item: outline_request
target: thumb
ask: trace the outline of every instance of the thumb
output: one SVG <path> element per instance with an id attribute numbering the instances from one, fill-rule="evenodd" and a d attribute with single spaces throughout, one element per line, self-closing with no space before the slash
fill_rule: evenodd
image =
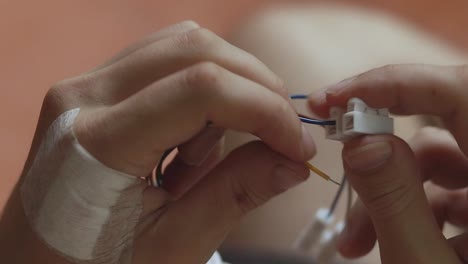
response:
<path id="1" fill-rule="evenodd" d="M 308 178 L 309 172 L 304 164 L 292 161 L 275 152 L 264 144 L 257 141 L 242 146 L 232 152 L 198 183 L 178 200 L 168 205 L 163 214 L 151 228 L 141 236 L 134 259 L 134 263 L 176 263 L 180 264 L 191 263 L 204 263 L 220 245 L 230 230 L 236 226 L 245 214 L 263 204 L 273 197 L 302 182 Z"/>
<path id="2" fill-rule="evenodd" d="M 343 152 L 343 157 L 346 174 L 368 211 L 374 226 L 379 244 L 382 263 L 460 263 L 459 259 L 442 234 L 428 204 L 414 156 L 408 145 L 403 141 L 393 136 L 383 135 L 376 136 L 366 136 L 346 143 Z M 350 231 L 345 229 L 344 233 Z M 351 229 L 352 225 L 346 228 Z"/>

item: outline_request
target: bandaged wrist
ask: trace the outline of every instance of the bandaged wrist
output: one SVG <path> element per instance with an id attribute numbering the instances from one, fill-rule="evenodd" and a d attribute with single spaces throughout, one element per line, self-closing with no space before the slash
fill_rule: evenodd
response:
<path id="1" fill-rule="evenodd" d="M 111 169 L 100 162 L 81 146 L 73 132 L 73 123 L 80 109 L 74 109 L 64 113 L 51 125 L 42 141 L 34 160 L 21 186 L 21 195 L 25 213 L 35 233 L 52 249 L 64 257 L 74 262 L 95 264 L 104 263 L 131 263 L 134 231 L 139 219 L 142 209 L 142 194 L 146 185 L 138 177 L 130 175 Z"/>

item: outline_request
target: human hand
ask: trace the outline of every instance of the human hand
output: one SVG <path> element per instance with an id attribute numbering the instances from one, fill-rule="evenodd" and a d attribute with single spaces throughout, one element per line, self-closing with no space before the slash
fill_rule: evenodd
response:
<path id="1" fill-rule="evenodd" d="M 440 231 L 446 221 L 464 228 L 468 226 L 468 202 L 467 198 L 468 174 L 468 123 L 466 117 L 468 113 L 468 72 L 466 66 L 448 67 L 421 65 L 392 65 L 370 71 L 346 80 L 310 97 L 309 102 L 312 110 L 325 117 L 330 106 L 345 105 L 347 100 L 352 97 L 358 97 L 365 101 L 369 106 L 377 108 L 389 108 L 392 113 L 401 115 L 424 114 L 440 116 L 451 133 L 433 128 L 424 129 L 408 144 L 396 137 L 386 135 L 366 136 L 346 142 L 343 151 L 343 157 L 346 174 L 361 199 L 355 206 L 348 217 L 345 229 L 340 237 L 338 245 L 340 252 L 347 257 L 359 257 L 369 252 L 378 238 L 382 263 L 455 263 L 468 262 L 468 233 L 447 240 Z M 427 199 L 423 186 L 423 181 L 431 181 L 427 185 Z"/>
<path id="2" fill-rule="evenodd" d="M 231 45 L 214 34 L 192 22 L 185 22 L 157 32 L 125 50 L 107 63 L 80 76 L 63 81 L 54 86 L 46 96 L 30 160 L 47 128 L 62 112 L 75 108 L 81 108 L 73 129 L 78 140 L 99 161 L 111 168 L 138 177 L 148 176 L 167 149 L 178 145 L 178 154 L 166 170 L 164 188 L 146 188 L 143 195 L 143 211 L 136 232 L 133 263 L 205 263 L 218 247 L 232 227 L 248 212 L 274 196 L 305 180 L 309 173 L 303 162 L 311 158 L 315 152 L 313 140 L 300 123 L 280 79 L 253 56 Z M 251 133 L 263 140 L 240 147 L 221 161 L 223 129 L 231 129 Z"/>

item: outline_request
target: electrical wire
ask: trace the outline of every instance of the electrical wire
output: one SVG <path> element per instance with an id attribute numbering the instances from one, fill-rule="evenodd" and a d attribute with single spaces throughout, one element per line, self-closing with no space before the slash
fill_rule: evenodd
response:
<path id="1" fill-rule="evenodd" d="M 338 204 L 339 198 L 340 198 L 347 183 L 347 181 L 346 176 L 343 176 L 341 183 L 330 206 L 328 212 L 328 217 L 331 217 L 336 209 Z"/>
<path id="2" fill-rule="evenodd" d="M 308 97 L 307 95 L 303 94 L 292 94 L 291 96 L 290 94 L 290 99 L 307 99 Z"/>
<path id="3" fill-rule="evenodd" d="M 346 177 L 342 177 L 340 187 L 336 193 L 331 204 L 329 208 L 319 208 L 316 213 L 314 218 L 301 232 L 298 236 L 293 244 L 293 249 L 302 251 L 306 252 L 314 248 L 318 242 L 320 245 L 319 252 L 325 253 L 324 252 L 325 249 L 329 252 L 334 251 L 334 246 L 328 243 L 333 243 L 332 240 L 325 242 L 323 240 L 327 235 L 332 234 L 327 229 L 334 221 L 333 215 L 336 210 L 338 203 L 347 183 Z"/>
<path id="4" fill-rule="evenodd" d="M 304 123 L 316 125 L 327 126 L 336 125 L 336 121 L 332 120 L 320 120 L 308 118 L 300 115 L 299 116 L 300 121 Z"/>
<path id="5" fill-rule="evenodd" d="M 301 122 L 314 125 L 329 126 L 336 125 L 336 121 L 334 120 L 322 120 L 314 119 L 304 115 L 300 114 L 298 114 L 299 118 Z M 292 100 L 299 99 L 307 99 L 308 97 L 307 95 L 301 94 L 293 94 L 289 96 Z"/>
<path id="6" fill-rule="evenodd" d="M 339 186 L 339 187 L 336 193 L 328 210 L 327 215 L 327 219 L 331 219 L 338 206 L 338 203 L 343 193 L 347 184 L 347 193 L 346 216 L 347 218 L 351 208 L 353 200 L 353 195 L 352 188 L 348 181 L 345 175 L 342 178 L 341 183 L 336 182 L 330 177 L 326 174 L 321 171 L 308 162 L 306 162 L 307 167 L 321 177 L 328 181 L 331 181 Z M 332 120 L 316 120 L 300 114 L 298 114 L 300 121 L 304 123 L 323 126 L 330 125 L 336 125 L 336 121 Z M 301 94 L 294 94 L 289 96 L 292 99 L 307 99 L 307 95 Z M 312 228 L 309 232 L 313 232 Z"/>
<path id="7" fill-rule="evenodd" d="M 336 185 L 340 185 L 340 183 L 339 183 L 331 178 L 331 177 L 326 174 L 325 173 L 314 166 L 309 162 L 305 162 L 305 164 L 309 169 L 310 170 L 319 176 L 328 181 L 330 181 L 336 184 Z"/>

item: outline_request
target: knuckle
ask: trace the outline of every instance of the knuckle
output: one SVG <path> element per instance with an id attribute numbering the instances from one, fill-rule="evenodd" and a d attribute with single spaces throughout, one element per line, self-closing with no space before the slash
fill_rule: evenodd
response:
<path id="1" fill-rule="evenodd" d="M 397 216 L 405 213 L 406 210 L 414 199 L 414 193 L 411 188 L 408 184 L 403 182 L 397 183 L 382 182 L 381 184 L 374 186 L 370 194 L 366 200 L 367 207 L 368 207 L 372 215 L 377 218 L 387 218 Z"/>
<path id="2" fill-rule="evenodd" d="M 366 81 L 372 80 L 375 82 L 383 84 L 388 82 L 391 81 L 393 86 L 401 86 L 400 79 L 401 78 L 396 78 L 394 77 L 399 75 L 397 75 L 400 65 L 394 64 L 388 64 L 372 70 L 362 75 L 360 77 Z"/>
<path id="3" fill-rule="evenodd" d="M 452 105 L 452 110 L 445 114 L 443 117 L 446 121 L 452 124 L 462 116 L 464 112 L 466 112 L 468 93 L 467 84 L 468 86 L 468 65 L 466 64 L 451 67 L 452 68 L 454 77 L 452 77 L 453 81 L 445 88 L 450 90 L 445 97 L 438 100 L 442 101 L 446 101 L 448 105 Z"/>
<path id="4" fill-rule="evenodd" d="M 452 134 L 447 130 L 436 127 L 430 126 L 429 127 L 425 127 L 419 130 L 409 141 L 412 150 L 417 158 L 420 169 L 424 171 L 434 166 L 434 162 L 429 162 L 435 158 L 440 156 L 440 152 L 444 147 L 441 146 L 449 146 L 455 142 Z M 432 173 L 428 171 L 423 173 L 422 172 L 422 176 L 427 177 Z"/>
<path id="5" fill-rule="evenodd" d="M 277 114 L 278 112 L 281 116 L 285 116 L 290 114 L 291 112 L 291 105 L 285 100 L 278 100 L 277 107 L 276 105 Z"/>
<path id="6" fill-rule="evenodd" d="M 275 120 L 270 120 L 270 122 L 275 122 L 282 126 L 284 130 L 281 131 L 287 131 L 288 128 L 285 126 L 290 126 L 290 122 L 277 122 L 279 116 L 281 118 L 278 120 L 288 120 L 288 117 L 292 116 L 291 115 L 292 109 L 290 105 L 286 100 L 280 99 L 279 101 L 278 99 L 273 113 L 277 113 L 275 115 L 271 115 L 271 113 L 268 113 L 270 117 Z"/>
<path id="7" fill-rule="evenodd" d="M 278 93 L 285 98 L 289 98 L 289 90 L 285 85 L 284 81 L 279 77 L 277 77 L 275 83 L 276 81 L 276 87 L 278 87 Z"/>
<path id="8" fill-rule="evenodd" d="M 181 35 L 178 39 L 182 47 L 187 48 L 187 47 L 201 50 L 209 50 L 215 48 L 218 42 L 219 38 L 216 34 L 211 31 L 207 29 L 202 28 L 198 28 L 186 33 Z"/>
<path id="9" fill-rule="evenodd" d="M 202 95 L 208 95 L 212 93 L 213 89 L 217 89 L 220 84 L 221 80 L 223 77 L 224 72 L 223 68 L 214 63 L 210 62 L 202 62 L 190 68 L 187 74 L 187 82 L 190 88 L 195 88 L 196 93 L 202 92 Z"/>
<path id="10" fill-rule="evenodd" d="M 256 153 L 255 158 L 249 159 L 249 163 L 257 165 L 260 169 L 251 169 L 247 170 L 243 167 L 236 166 L 236 163 L 224 164 L 226 173 L 223 178 L 223 188 L 218 188 L 219 192 L 219 197 L 227 197 L 227 199 L 218 199 L 228 202 L 222 205 L 226 208 L 233 208 L 233 212 L 238 216 L 242 216 L 246 214 L 250 211 L 266 203 L 270 199 L 284 190 L 279 190 L 267 184 L 261 184 L 262 180 L 268 181 L 274 165 L 278 160 L 280 156 L 270 151 L 268 147 L 259 141 L 255 141 L 248 144 L 231 152 L 228 159 L 239 160 L 245 159 L 245 153 Z M 264 166 L 258 166 L 260 164 L 264 164 Z M 246 167 L 251 167 L 247 165 Z"/>
<path id="11" fill-rule="evenodd" d="M 258 126 L 257 132 L 261 133 L 260 132 L 267 129 L 271 129 L 273 125 L 277 131 L 286 131 L 290 130 L 290 122 L 278 122 L 278 120 L 288 120 L 292 110 L 291 107 L 287 101 L 282 99 L 278 100 L 274 100 L 270 107 L 266 107 L 263 109 L 258 107 L 258 116 L 257 120 L 261 120 L 258 122 Z"/>
<path id="12" fill-rule="evenodd" d="M 180 21 L 180 26 L 183 26 L 184 28 L 193 29 L 199 28 L 201 26 L 198 23 L 193 20 L 185 20 L 181 22 Z"/>
<path id="13" fill-rule="evenodd" d="M 252 107 L 249 113 L 249 120 L 255 120 L 249 132 L 257 136 L 262 137 L 266 135 L 271 133 L 271 131 L 279 131 L 279 133 L 283 133 L 290 130 L 290 122 L 278 122 L 278 120 L 290 120 L 287 116 L 289 106 L 287 102 L 283 102 L 283 100 L 275 100 L 267 99 L 262 102 L 259 102 L 258 107 Z"/>
<path id="14" fill-rule="evenodd" d="M 258 192 L 249 187 L 248 183 L 244 183 L 240 180 L 235 180 L 231 178 L 232 199 L 235 205 L 239 210 L 240 214 L 245 214 L 254 209 L 265 203 L 268 199 L 267 197 L 263 196 Z M 237 175 L 237 179 L 249 179 L 246 177 L 240 177 Z"/>
<path id="15" fill-rule="evenodd" d="M 65 97 L 69 88 L 69 87 L 66 81 L 60 81 L 55 84 L 49 89 L 44 97 L 43 104 L 43 109 L 46 111 L 52 111 L 52 112 L 57 109 L 62 107 L 65 103 Z"/>
<path id="16" fill-rule="evenodd" d="M 397 72 L 399 66 L 394 64 L 388 64 L 378 68 L 370 71 L 370 74 L 367 76 L 368 80 L 373 80 L 383 84 L 389 81 L 391 81 L 393 86 L 399 87 L 402 85 L 399 78 L 393 78 Z"/>
<path id="17" fill-rule="evenodd" d="M 72 107 L 76 107 L 92 103 L 100 103 L 103 101 L 98 98 L 99 92 L 94 88 L 96 87 L 95 80 L 86 76 L 79 76 L 60 81 L 52 85 L 46 93 L 43 100 L 43 106 L 44 110 L 54 110 L 52 109 L 61 110 L 66 109 Z"/>

